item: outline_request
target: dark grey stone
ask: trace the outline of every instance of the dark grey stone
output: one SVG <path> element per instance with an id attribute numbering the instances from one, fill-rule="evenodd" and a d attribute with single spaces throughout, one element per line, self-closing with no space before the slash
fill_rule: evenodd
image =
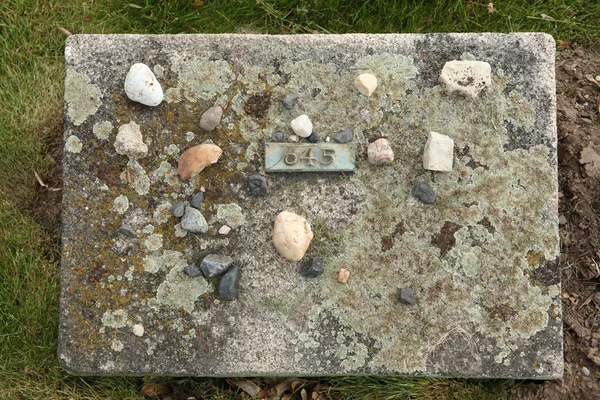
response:
<path id="1" fill-rule="evenodd" d="M 299 97 L 299 95 L 297 94 L 290 94 L 286 96 L 283 101 L 283 106 L 287 109 L 289 110 L 293 108 L 293 107 L 296 103 Z"/>
<path id="2" fill-rule="evenodd" d="M 347 143 L 352 141 L 353 139 L 353 131 L 349 129 L 347 129 L 340 132 L 334 136 L 334 141 L 338 143 Z"/>
<path id="3" fill-rule="evenodd" d="M 180 202 L 171 207 L 170 211 L 172 215 L 178 218 L 180 218 L 184 215 L 185 209 L 185 202 Z"/>
<path id="4" fill-rule="evenodd" d="M 283 132 L 277 131 L 278 132 L 274 132 L 272 136 L 272 141 L 275 142 L 283 142 L 284 138 L 284 136 Z"/>
<path id="5" fill-rule="evenodd" d="M 214 277 L 220 275 L 226 271 L 232 265 L 233 261 L 232 257 L 216 254 L 209 254 L 201 261 L 200 268 L 205 277 Z"/>
<path id="6" fill-rule="evenodd" d="M 265 176 L 257 174 L 256 175 L 252 175 L 248 177 L 248 181 L 250 189 L 251 194 L 254 196 L 268 196 L 268 182 Z"/>
<path id="7" fill-rule="evenodd" d="M 200 269 L 194 264 L 190 264 L 192 265 L 185 266 L 184 269 L 184 273 L 189 276 L 192 277 L 196 277 L 202 274 L 201 273 Z"/>
<path id="8" fill-rule="evenodd" d="M 319 141 L 319 137 L 317 133 L 313 131 L 310 136 L 309 136 L 305 138 L 308 142 L 312 143 L 316 143 Z"/>
<path id="9" fill-rule="evenodd" d="M 234 266 L 228 271 L 223 276 L 219 284 L 219 293 L 222 299 L 228 301 L 234 300 L 237 294 L 239 284 L 240 276 L 240 266 Z"/>
<path id="10" fill-rule="evenodd" d="M 418 183 L 413 189 L 413 195 L 419 199 L 423 202 L 427 204 L 433 204 L 435 201 L 435 194 L 432 190 L 427 184 L 423 183 Z"/>
<path id="11" fill-rule="evenodd" d="M 400 301 L 403 303 L 410 305 L 415 305 L 416 303 L 415 291 L 409 288 L 401 288 L 400 291 Z"/>
<path id="12" fill-rule="evenodd" d="M 301 269 L 300 274 L 305 277 L 310 278 L 314 278 L 322 274 L 324 270 L 324 261 L 320 258 L 311 258 L 304 262 Z"/>
<path id="13" fill-rule="evenodd" d="M 205 194 L 204 196 L 204 192 L 199 192 L 195 194 L 194 194 L 190 203 L 191 206 L 197 209 L 200 209 L 204 200 Z"/>
<path id="14" fill-rule="evenodd" d="M 137 234 L 132 226 L 126 224 L 122 224 L 118 229 L 118 232 L 123 235 L 132 238 L 136 238 L 137 236 Z"/>

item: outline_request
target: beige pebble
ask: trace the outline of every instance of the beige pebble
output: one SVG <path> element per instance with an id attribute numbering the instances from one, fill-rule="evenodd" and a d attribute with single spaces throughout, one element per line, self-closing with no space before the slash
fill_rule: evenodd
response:
<path id="1" fill-rule="evenodd" d="M 287 211 L 282 211 L 277 217 L 275 221 L 272 239 L 273 244 L 281 256 L 286 259 L 292 261 L 298 261 L 302 259 L 311 242 L 313 235 L 310 225 L 304 217 Z"/>
<path id="2" fill-rule="evenodd" d="M 357 77 L 354 82 L 355 87 L 357 88 L 359 92 L 365 95 L 370 97 L 377 87 L 378 85 L 377 78 L 372 74 L 365 73 L 367 74 L 362 74 Z"/>
<path id="3" fill-rule="evenodd" d="M 447 172 L 452 171 L 453 163 L 453 159 L 454 141 L 448 136 L 434 132 L 430 132 L 428 139 L 425 145 L 423 156 L 423 168 L 427 170 Z"/>
<path id="4" fill-rule="evenodd" d="M 141 324 L 137 324 L 133 326 L 133 331 L 134 335 L 138 337 L 142 337 L 144 333 L 144 328 Z"/>
<path id="5" fill-rule="evenodd" d="M 348 281 L 350 273 L 347 269 L 343 268 L 341 268 L 338 274 L 338 281 L 345 284 Z"/>
<path id="6" fill-rule="evenodd" d="M 182 179 L 189 179 L 198 174 L 207 166 L 217 162 L 222 153 L 222 149 L 214 144 L 203 144 L 194 146 L 187 150 L 180 156 L 178 166 L 178 172 Z"/>
<path id="7" fill-rule="evenodd" d="M 231 227 L 228 226 L 228 225 L 224 225 L 219 229 L 218 233 L 222 235 L 226 235 L 231 231 Z"/>

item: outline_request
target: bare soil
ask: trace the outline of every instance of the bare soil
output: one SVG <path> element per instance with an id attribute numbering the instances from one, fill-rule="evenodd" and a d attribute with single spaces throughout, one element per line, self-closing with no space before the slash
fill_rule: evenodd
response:
<path id="1" fill-rule="evenodd" d="M 600 349 L 598 345 L 600 338 L 600 116 L 600 48 L 585 49 L 574 46 L 559 52 L 556 59 L 558 145 L 560 198 L 559 211 L 560 218 L 561 252 L 565 370 L 563 380 L 524 384 L 515 390 L 516 399 L 600 399 Z"/>

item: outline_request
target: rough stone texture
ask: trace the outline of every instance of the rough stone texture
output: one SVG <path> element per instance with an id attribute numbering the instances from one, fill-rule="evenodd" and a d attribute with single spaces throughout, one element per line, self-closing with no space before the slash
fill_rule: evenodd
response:
<path id="1" fill-rule="evenodd" d="M 182 228 L 188 231 L 195 233 L 208 233 L 208 225 L 204 217 L 200 211 L 195 208 L 188 206 L 186 208 L 180 224 Z"/>
<path id="2" fill-rule="evenodd" d="M 228 256 L 216 254 L 209 254 L 201 261 L 200 268 L 205 277 L 214 277 L 220 275 L 228 269 L 233 263 L 233 259 Z"/>
<path id="3" fill-rule="evenodd" d="M 376 165 L 391 163 L 394 159 L 394 153 L 387 139 L 383 138 L 380 138 L 369 144 L 367 152 L 368 154 L 368 159 L 371 164 Z"/>
<path id="4" fill-rule="evenodd" d="M 420 182 L 415 185 L 412 191 L 413 195 L 417 198 L 423 202 L 427 204 L 433 204 L 435 201 L 435 194 L 429 186 L 425 183 Z"/>
<path id="5" fill-rule="evenodd" d="M 563 372 L 557 198 L 554 62 L 554 42 L 544 34 L 442 34 L 438 35 L 164 36 L 131 36 L 73 35 L 66 40 L 65 142 L 72 134 L 81 141 L 81 151 L 64 153 L 62 284 L 59 357 L 64 369 L 77 374 L 294 376 L 368 374 L 537 378 L 559 378 Z M 277 130 L 289 136 L 292 114 L 278 101 L 247 104 L 258 94 L 282 100 L 288 93 L 300 93 L 298 111 L 310 115 L 316 131 L 325 138 L 353 126 L 357 148 L 357 168 L 354 174 L 313 173 L 270 174 L 269 197 L 251 197 L 247 187 L 247 175 L 262 172 L 263 143 Z M 297 272 L 300 263 L 284 260 L 270 243 L 274 219 L 282 209 L 306 216 L 316 235 L 305 257 L 322 257 L 327 272 L 316 279 L 306 279 Z M 492 85 L 475 99 L 446 95 L 437 81 L 447 60 L 477 59 L 492 66 Z M 215 281 L 185 275 L 183 268 L 210 253 L 232 254 L 242 269 L 236 301 L 221 301 Z M 152 109 L 125 99 L 122 83 L 131 64 L 163 65 L 164 103 Z M 115 154 L 112 141 L 97 138 L 92 126 L 108 120 L 114 128 L 134 120 L 151 143 L 148 156 L 135 162 Z M 188 201 L 200 185 L 208 188 L 203 213 L 210 229 L 206 235 L 182 234 L 178 219 L 154 220 L 154 213 L 162 205 Z M 196 143 L 185 140 L 189 131 L 197 133 L 198 142 L 210 139 L 224 150 L 223 159 L 190 180 L 182 181 L 177 174 L 177 153 Z M 447 134 L 455 140 L 454 169 L 446 174 L 422 169 L 423 146 L 430 130 Z M 387 137 L 398 161 L 381 167 L 368 164 L 366 146 L 374 137 Z M 198 133 L 199 115 L 214 104 L 228 104 L 220 129 Z M 379 86 L 368 100 L 353 85 L 357 69 L 378 76 Z M 438 199 L 434 207 L 426 207 L 411 195 L 412 186 L 430 181 Z M 416 290 L 417 305 L 399 305 L 398 291 L 402 286 Z M 124 194 L 130 206 L 121 214 L 112 210 L 113 201 Z M 143 244 L 152 235 L 162 235 L 162 248 L 152 251 Z M 123 223 L 131 225 L 140 237 L 126 238 L 116 232 Z M 346 285 L 336 281 L 339 268 L 347 268 L 352 274 Z M 225 237 L 216 231 L 231 219 L 237 226 Z M 142 339 L 127 333 L 140 321 L 146 330 Z M 111 346 L 115 337 L 121 341 L 120 352 Z"/>
<path id="6" fill-rule="evenodd" d="M 240 278 L 240 266 L 234 266 L 224 274 L 219 283 L 219 294 L 223 300 L 230 301 L 234 300 L 236 298 L 238 290 Z"/>

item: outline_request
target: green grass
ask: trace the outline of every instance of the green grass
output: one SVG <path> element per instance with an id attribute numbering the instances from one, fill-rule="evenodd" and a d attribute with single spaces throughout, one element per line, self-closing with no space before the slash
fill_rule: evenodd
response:
<path id="1" fill-rule="evenodd" d="M 59 239 L 37 224 L 30 211 L 39 186 L 33 175 L 34 169 L 46 180 L 55 162 L 50 152 L 51 144 L 62 134 L 63 52 L 65 38 L 55 27 L 61 26 L 74 33 L 219 33 L 227 32 L 288 34 L 297 33 L 500 31 L 545 31 L 562 40 L 594 43 L 600 39 L 600 2 L 593 0 L 498 0 L 494 14 L 487 13 L 487 1 L 446 0 L 442 1 L 242 0 L 170 0 L 2 0 L 0 4 L 0 214 L 0 399 L 93 399 L 106 398 L 133 399 L 142 398 L 138 391 L 146 379 L 122 378 L 74 378 L 61 371 L 56 356 L 59 285 Z M 508 389 L 507 382 L 399 378 L 345 378 L 322 382 L 332 384 L 331 398 L 350 399 L 383 398 L 387 399 L 480 398 L 504 398 Z M 228 396 L 211 383 L 206 398 L 224 398 Z M 544 19 L 541 14 L 552 16 L 552 20 Z M 181 382 L 172 378 L 167 383 Z"/>

